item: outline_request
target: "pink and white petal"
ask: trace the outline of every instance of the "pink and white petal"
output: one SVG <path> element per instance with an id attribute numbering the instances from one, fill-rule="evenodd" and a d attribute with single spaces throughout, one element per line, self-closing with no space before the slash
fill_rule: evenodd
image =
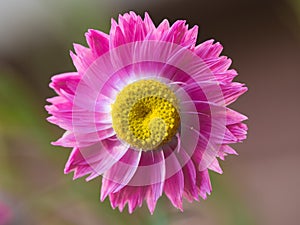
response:
<path id="1" fill-rule="evenodd" d="M 109 50 L 109 35 L 106 34 L 100 31 L 92 29 L 89 29 L 87 33 L 86 34 L 86 39 L 89 46 L 92 51 L 96 57 L 99 57 L 105 53 Z"/>
<path id="2" fill-rule="evenodd" d="M 212 190 L 212 188 L 211 183 L 209 175 L 208 170 L 205 170 L 201 171 L 197 171 L 197 186 L 199 195 L 205 200 L 206 198 L 207 200 L 207 194 L 210 195 Z"/>
<path id="3" fill-rule="evenodd" d="M 188 30 L 187 31 L 186 21 L 182 20 L 179 20 L 174 23 L 165 35 L 163 35 L 161 39 L 162 41 L 171 42 L 179 45 L 186 46 L 190 46 L 193 44 L 195 44 L 196 40 L 194 39 L 186 41 L 184 39 L 186 34 Z"/>
<path id="4" fill-rule="evenodd" d="M 195 45 L 197 40 L 198 32 L 198 26 L 194 26 L 194 27 L 187 31 L 185 35 L 183 43 L 184 47 L 186 45 L 192 45 L 193 49 Z"/>
<path id="5" fill-rule="evenodd" d="M 56 141 L 51 143 L 53 144 L 53 145 L 65 147 L 76 147 L 74 146 L 81 147 L 85 147 L 90 146 L 98 142 L 99 141 L 104 140 L 113 136 L 116 134 L 112 127 L 110 127 L 110 128 L 96 132 L 88 133 L 75 133 L 70 131 L 66 131 L 63 136 Z"/>
<path id="6" fill-rule="evenodd" d="M 81 110 L 77 109 L 76 114 L 72 107 L 68 109 L 66 105 L 49 105 L 51 106 L 46 106 L 46 110 L 53 115 L 47 118 L 49 122 L 57 125 L 62 128 L 66 130 L 72 130 L 77 133 L 86 133 L 86 134 L 98 132 L 101 134 L 103 130 L 108 130 L 112 128 L 111 117 L 108 113 L 99 113 L 89 112 L 82 109 Z"/>
<path id="7" fill-rule="evenodd" d="M 174 206 L 182 211 L 183 211 L 182 204 L 182 199 L 184 184 L 184 178 L 182 170 L 181 170 L 175 174 L 171 177 L 166 180 L 165 183 L 164 187 L 164 191 L 166 195 Z"/>
<path id="8" fill-rule="evenodd" d="M 117 206 L 121 212 L 122 212 L 125 207 L 125 206 L 128 202 L 128 209 L 129 213 L 132 213 L 136 208 L 137 207 L 141 207 L 144 199 L 145 199 L 146 195 L 150 188 L 149 186 L 126 186 L 123 188 L 118 192 L 114 193 L 110 193 L 109 196 L 112 208 L 114 208 L 114 210 Z"/>
<path id="9" fill-rule="evenodd" d="M 240 142 L 246 139 L 247 132 L 248 128 L 246 124 L 242 123 L 238 123 L 236 124 L 232 124 L 227 126 L 228 130 L 230 130 L 230 132 L 234 135 L 237 140 L 237 142 Z"/>
<path id="10" fill-rule="evenodd" d="M 73 61 L 73 63 L 77 70 L 80 75 L 83 75 L 84 73 L 88 68 L 96 59 L 96 57 L 93 53 L 91 49 L 85 47 L 78 44 L 74 44 L 74 49 L 76 54 L 75 54 L 72 52 L 70 52 L 70 55 Z"/>
<path id="11" fill-rule="evenodd" d="M 222 145 L 218 154 L 218 156 L 221 160 L 225 160 L 225 156 L 229 155 L 227 154 L 238 155 L 238 153 L 232 148 L 228 145 Z"/>
<path id="12" fill-rule="evenodd" d="M 129 183 L 129 185 L 134 186 L 138 186 L 155 185 L 153 190 L 152 197 L 156 200 L 162 195 L 163 189 L 163 183 L 165 179 L 166 173 L 166 167 L 165 163 L 164 154 L 162 151 L 158 150 L 156 151 L 152 151 L 142 152 L 141 158 L 138 169 L 137 170 L 134 177 L 133 178 Z"/>
<path id="13" fill-rule="evenodd" d="M 73 171 L 74 171 L 74 174 L 73 179 L 76 179 L 84 176 L 89 174 L 93 172 L 93 171 L 92 167 L 88 164 L 86 162 L 81 153 L 79 149 L 75 147 L 71 153 L 67 162 L 65 166 L 64 173 L 67 174 Z M 96 159 L 96 156 L 95 157 Z"/>
<path id="14" fill-rule="evenodd" d="M 140 160 L 142 152 L 131 149 L 128 149 L 128 150 L 122 158 L 117 162 L 107 171 L 103 174 L 102 183 L 101 194 L 100 198 L 102 202 L 107 196 L 109 194 L 113 192 L 117 192 L 126 185 L 127 185 L 134 175 L 138 167 Z"/>
<path id="15" fill-rule="evenodd" d="M 218 42 L 214 44 L 214 40 L 210 40 L 206 41 L 195 47 L 195 53 L 204 60 L 207 59 L 215 58 L 219 57 L 223 49 L 223 46 L 219 43 Z"/>
<path id="16" fill-rule="evenodd" d="M 245 85 L 240 83 L 234 82 L 229 85 L 220 85 L 222 89 L 223 95 L 224 95 L 223 99 L 219 99 L 222 101 L 225 101 L 225 104 L 228 105 L 234 102 L 243 94 L 248 90 L 248 88 L 244 86 Z"/>
<path id="17" fill-rule="evenodd" d="M 183 195 L 187 200 L 191 202 L 194 200 L 199 200 L 198 197 L 198 195 L 196 183 L 196 169 L 194 163 L 190 158 L 190 156 L 186 153 L 184 149 L 180 149 L 179 153 L 178 151 L 178 155 L 179 161 L 183 161 L 182 162 L 181 164 L 185 163 L 182 169 L 184 177 L 184 190 Z"/>
<path id="18" fill-rule="evenodd" d="M 206 59 L 204 61 L 208 66 L 214 73 L 219 73 L 226 72 L 229 68 L 232 62 L 233 61 L 225 56 L 222 56 L 218 58 Z"/>
<path id="19" fill-rule="evenodd" d="M 198 33 L 198 28 L 199 27 L 195 26 L 190 30 L 188 30 L 188 26 L 186 25 L 186 21 L 182 20 L 177 20 L 172 26 L 163 36 L 162 34 L 161 40 L 164 41 L 175 43 L 175 44 L 190 48 L 194 46 L 195 46 Z"/>
<path id="20" fill-rule="evenodd" d="M 147 190 L 146 197 L 147 205 L 151 214 L 154 212 L 155 206 L 157 201 L 161 196 L 163 192 L 164 182 L 166 174 L 166 168 L 164 154 L 160 149 L 156 151 L 151 151 L 143 153 L 141 162 L 135 178 L 132 183 L 138 184 L 138 181 L 142 185 L 144 185 Z M 143 177 L 143 175 L 148 177 Z"/>
<path id="21" fill-rule="evenodd" d="M 231 83 L 233 80 L 238 74 L 236 70 L 232 69 L 222 72 L 215 72 L 214 75 L 217 80 L 224 83 Z"/>
<path id="22" fill-rule="evenodd" d="M 226 106 L 232 103 L 237 100 L 239 96 L 240 96 L 248 90 L 248 88 L 244 86 L 244 84 L 239 83 L 235 82 L 231 83 L 219 83 L 215 81 L 208 81 L 205 83 L 201 83 L 201 88 L 199 85 L 197 89 L 197 84 L 191 85 L 185 85 L 184 89 L 191 97 L 194 100 L 206 101 L 210 103 L 214 103 L 215 105 Z"/>
<path id="23" fill-rule="evenodd" d="M 86 179 L 88 181 L 102 174 L 113 166 L 128 150 L 129 146 L 124 144 L 119 141 L 111 141 L 105 140 L 107 141 L 100 142 L 92 146 L 87 147 L 83 148 L 74 148 L 73 152 L 72 152 L 68 161 L 65 168 L 65 173 L 68 173 L 74 170 L 76 171 L 75 174 L 74 179 L 89 174 L 91 175 Z"/>
<path id="24" fill-rule="evenodd" d="M 153 33 L 153 37 L 150 38 L 156 40 L 161 40 L 163 38 L 164 34 L 166 34 L 168 31 L 170 27 L 169 21 L 165 19 L 166 20 L 164 20 L 159 24 L 157 28 Z"/>
<path id="25" fill-rule="evenodd" d="M 140 207 L 144 199 L 146 199 L 148 207 L 151 213 L 153 213 L 156 203 L 160 196 L 162 195 L 164 182 L 165 172 L 165 164 L 163 155 L 163 151 L 151 151 L 147 152 L 142 152 L 140 161 L 139 166 L 134 175 L 129 183 L 117 192 L 111 192 L 109 195 L 113 208 L 118 207 L 121 212 L 128 202 L 128 209 L 130 213 L 138 206 Z"/>
<path id="26" fill-rule="evenodd" d="M 223 144 L 227 144 L 234 143 L 238 142 L 238 138 L 227 128 L 226 127 L 226 131 L 223 137 L 223 140 L 219 140 L 220 142 L 218 143 Z"/>
<path id="27" fill-rule="evenodd" d="M 97 151 L 98 151 L 99 157 L 101 158 L 101 162 L 95 163 L 93 167 L 94 171 L 90 175 L 90 176 L 86 178 L 86 181 L 89 181 L 95 178 L 100 175 L 101 175 L 108 170 L 124 156 L 128 150 L 130 146 L 129 145 L 118 140 L 109 139 L 105 139 L 99 143 L 94 147 L 95 146 L 91 146 Z"/>
<path id="28" fill-rule="evenodd" d="M 143 21 L 140 16 L 138 16 L 133 12 L 129 12 L 131 13 L 126 13 L 123 15 L 119 15 L 119 19 L 118 19 L 120 30 L 121 28 L 123 35 L 124 33 L 124 38 L 126 42 L 127 43 L 144 40 L 144 38 L 146 34 L 146 28 Z"/>
<path id="29" fill-rule="evenodd" d="M 164 192 L 174 206 L 182 211 L 183 210 L 182 205 L 182 200 L 184 188 L 184 175 L 182 169 L 182 168 L 175 155 L 173 152 L 174 149 L 172 149 L 168 146 L 164 146 L 164 151 L 166 162 L 166 178 L 164 186 Z M 174 174 L 174 171 L 178 171 L 176 172 Z"/>
<path id="30" fill-rule="evenodd" d="M 224 173 L 223 172 L 221 168 L 217 159 L 216 157 L 210 165 L 209 165 L 208 169 L 209 169 L 216 172 L 220 174 Z"/>
<path id="31" fill-rule="evenodd" d="M 80 77 L 78 73 L 76 72 L 68 72 L 70 73 L 65 73 L 56 75 L 51 78 L 51 82 L 49 86 L 56 91 L 57 94 L 61 95 L 61 90 L 63 90 L 68 93 L 72 95 L 74 95 L 78 84 L 80 80 Z"/>
<path id="32" fill-rule="evenodd" d="M 126 44 L 126 40 L 124 35 L 120 27 L 118 26 L 116 26 L 115 30 L 114 35 L 110 35 L 110 43 L 111 47 L 109 48 L 114 48 L 120 46 L 124 44 Z"/>
<path id="33" fill-rule="evenodd" d="M 146 26 L 147 33 L 152 33 L 156 28 L 152 20 L 147 12 L 145 12 L 144 20 L 145 28 Z"/>
<path id="34" fill-rule="evenodd" d="M 226 109 L 227 125 L 230 125 L 239 123 L 248 119 L 247 116 L 244 115 L 231 109 L 227 108 Z"/>
<path id="35" fill-rule="evenodd" d="M 136 208 L 137 207 L 141 207 L 143 203 L 144 200 L 146 199 L 149 210 L 152 215 L 153 213 L 156 205 L 157 199 L 153 198 L 154 194 L 153 193 L 153 188 L 154 190 L 153 185 L 148 185 L 144 186 L 127 186 L 123 187 L 120 191 L 114 193 L 110 193 L 109 196 L 112 207 L 114 208 L 118 207 L 120 211 L 124 211 L 123 210 L 126 204 L 128 204 L 128 209 L 129 213 L 132 213 Z"/>
<path id="36" fill-rule="evenodd" d="M 152 165 L 150 169 L 152 174 L 151 175 L 151 181 L 152 181 L 148 190 L 146 200 L 148 208 L 151 214 L 153 214 L 156 204 L 158 200 L 162 195 L 164 187 L 164 182 L 166 174 L 166 168 L 164 155 L 163 151 L 158 150 L 151 153 L 152 157 L 149 161 L 146 157 L 147 163 L 141 163 L 141 165 L 148 165 L 151 161 L 152 159 Z"/>

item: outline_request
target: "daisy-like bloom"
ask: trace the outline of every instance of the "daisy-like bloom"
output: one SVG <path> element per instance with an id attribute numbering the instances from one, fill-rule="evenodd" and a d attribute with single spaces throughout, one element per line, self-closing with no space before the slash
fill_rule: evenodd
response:
<path id="1" fill-rule="evenodd" d="M 248 90 L 244 85 L 233 81 L 238 72 L 230 68 L 231 60 L 224 56 L 220 56 L 222 45 L 211 40 L 196 46 L 198 26 L 189 29 L 184 20 L 180 20 L 171 25 L 165 19 L 157 28 L 146 12 L 144 19 L 130 11 L 112 22 L 109 35 L 97 30 L 90 30 L 85 34 L 89 48 L 74 44 L 75 53 L 71 52 L 71 57 L 78 72 L 66 73 L 54 76 L 50 85 L 58 95 L 47 100 L 53 105 L 46 106 L 47 111 L 52 115 L 48 120 L 66 130 L 65 134 L 53 144 L 73 148 L 65 167 L 64 173 L 74 172 L 74 179 L 85 176 L 87 181 L 102 175 L 101 202 L 108 196 L 113 208 L 117 207 L 122 211 L 127 203 L 130 214 L 145 201 L 152 214 L 158 200 L 164 192 L 174 206 L 182 210 L 183 197 L 189 201 L 205 199 L 212 189 L 208 170 L 212 170 L 222 174 L 217 158 L 224 160 L 226 154 L 237 154 L 228 144 L 240 142 L 246 138 L 247 126 L 242 123 L 247 117 L 226 107 Z"/>

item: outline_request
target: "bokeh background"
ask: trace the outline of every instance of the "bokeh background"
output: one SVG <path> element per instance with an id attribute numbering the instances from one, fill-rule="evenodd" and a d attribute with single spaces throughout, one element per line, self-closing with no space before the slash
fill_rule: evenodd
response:
<path id="1" fill-rule="evenodd" d="M 164 0 L 146 1 L 130 0 L 126 1 L 34 0 L 0 0 L 0 225 L 109 225 L 114 224 L 136 225 L 140 224 L 175 225 L 187 224 L 216 225 L 300 225 L 300 168 L 299 164 L 300 158 L 300 101 L 300 0 L 223 0 Z M 245 142 L 234 146 L 239 153 L 239 157 L 231 156 L 221 163 L 224 171 L 223 176 L 212 173 L 213 193 L 207 200 L 184 205 L 185 213 L 175 210 L 165 198 L 160 199 L 154 215 L 150 216 L 145 206 L 139 209 L 132 215 L 111 209 L 109 202 L 99 203 L 100 178 L 87 183 L 83 179 L 72 181 L 72 175 L 63 175 L 63 169 L 70 150 L 51 146 L 50 142 L 57 139 L 64 131 L 46 122 L 47 114 L 44 109 L 45 99 L 55 95 L 48 87 L 51 76 L 58 73 L 75 70 L 69 56 L 73 41 L 85 45 L 84 34 L 89 27 L 107 32 L 110 26 L 110 18 L 131 10 L 142 14 L 147 10 L 157 25 L 165 18 L 173 22 L 178 19 L 186 19 L 189 25 L 200 25 L 199 42 L 213 38 L 225 46 L 224 53 L 233 59 L 233 67 L 239 71 L 238 81 L 246 83 L 250 90 L 231 106 L 248 116 L 249 136 Z"/>

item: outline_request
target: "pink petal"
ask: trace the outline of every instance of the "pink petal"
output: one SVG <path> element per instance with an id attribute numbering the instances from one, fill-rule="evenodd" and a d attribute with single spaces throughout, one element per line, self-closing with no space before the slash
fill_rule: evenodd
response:
<path id="1" fill-rule="evenodd" d="M 85 175 L 90 174 L 90 175 L 86 180 L 90 180 L 102 174 L 113 166 L 128 150 L 128 146 L 118 141 L 110 141 L 106 140 L 101 143 L 95 144 L 95 145 L 79 149 L 80 148 L 74 148 L 67 162 L 65 169 L 65 173 L 68 173 L 75 170 L 74 176 L 74 180 Z"/>
<path id="2" fill-rule="evenodd" d="M 218 58 L 206 59 L 204 61 L 214 73 L 219 73 L 226 72 L 230 66 L 232 62 L 230 58 L 229 60 L 226 56 L 222 56 Z"/>
<path id="3" fill-rule="evenodd" d="M 109 35 L 97 30 L 89 29 L 86 35 L 87 42 L 89 46 L 96 56 L 98 57 L 105 53 L 109 50 Z"/>
<path id="4" fill-rule="evenodd" d="M 111 43 L 113 47 L 117 47 L 126 43 L 125 37 L 120 27 L 118 25 L 115 30 L 115 32 L 113 36 L 111 36 L 111 38 L 110 43 Z"/>
<path id="5" fill-rule="evenodd" d="M 198 195 L 196 183 L 196 171 L 195 166 L 193 162 L 190 158 L 190 156 L 186 153 L 184 149 L 180 149 L 179 153 L 178 154 L 178 160 L 181 161 L 181 166 L 184 162 L 185 163 L 182 169 L 184 176 L 184 192 L 183 194 L 186 199 L 190 201 L 190 202 L 194 200 L 198 200 Z"/>
<path id="6" fill-rule="evenodd" d="M 153 34 L 155 38 L 155 40 L 161 40 L 163 37 L 165 33 L 167 33 L 170 27 L 168 20 L 167 21 L 166 19 L 162 21 L 159 25 L 156 30 Z"/>
<path id="7" fill-rule="evenodd" d="M 136 208 L 137 207 L 141 207 L 144 199 L 145 199 L 146 195 L 149 191 L 150 187 L 148 186 L 126 186 L 123 188 L 118 192 L 109 194 L 111 205 L 114 208 L 118 207 L 121 212 L 122 212 L 126 204 L 128 203 L 128 209 L 129 213 L 132 213 Z"/>
<path id="8" fill-rule="evenodd" d="M 85 147 L 90 146 L 98 142 L 99 141 L 106 139 L 115 135 L 115 131 L 110 126 L 110 128 L 96 132 L 88 133 L 75 133 L 68 131 L 66 131 L 62 137 L 56 141 L 51 143 L 54 144 L 52 145 L 67 147 L 75 147 L 73 146 L 81 147 Z"/>
<path id="9" fill-rule="evenodd" d="M 226 111 L 227 121 L 227 125 L 230 125 L 242 122 L 243 121 L 248 119 L 247 116 L 244 115 L 231 109 L 227 108 Z"/>
<path id="10" fill-rule="evenodd" d="M 126 185 L 127 185 L 134 175 L 138 167 L 140 160 L 142 152 L 131 149 L 129 149 L 126 153 L 120 160 L 120 161 L 114 164 L 109 170 L 104 173 L 102 180 L 101 196 L 100 198 L 103 202 L 107 195 L 113 192 L 117 192 Z"/>
<path id="11" fill-rule="evenodd" d="M 195 45 L 197 37 L 198 31 L 198 27 L 196 26 L 190 30 L 189 31 L 185 23 L 187 22 L 183 20 L 179 20 L 174 23 L 170 29 L 168 27 L 168 23 L 163 23 L 159 26 L 157 30 L 168 30 L 168 32 L 163 32 L 160 39 L 163 41 L 171 42 L 182 46 L 191 47 Z"/>
<path id="12" fill-rule="evenodd" d="M 138 206 L 140 207 L 144 199 L 146 199 L 148 207 L 151 213 L 153 213 L 156 203 L 159 198 L 162 194 L 163 188 L 163 183 L 165 175 L 165 166 L 164 162 L 163 151 L 155 151 L 143 152 L 140 161 L 139 166 L 135 174 L 132 178 L 130 182 L 119 191 L 117 192 L 111 192 L 109 195 L 111 202 L 113 208 L 119 207 L 121 212 L 128 202 L 128 209 L 130 213 Z"/>
<path id="13" fill-rule="evenodd" d="M 227 145 L 222 145 L 218 154 L 218 156 L 221 160 L 225 160 L 225 156 L 227 156 L 229 154 L 238 155 L 238 154 L 234 149 Z"/>
<path id="14" fill-rule="evenodd" d="M 75 72 L 71 72 L 69 73 L 65 73 L 53 76 L 51 79 L 52 82 L 51 82 L 49 86 L 55 90 L 58 94 L 59 94 L 63 93 L 60 91 L 63 90 L 68 93 L 74 95 L 78 84 L 80 80 L 80 76 Z"/>
<path id="15" fill-rule="evenodd" d="M 215 72 L 214 75 L 217 80 L 221 82 L 228 83 L 232 82 L 232 81 L 238 74 L 236 70 L 232 69 L 229 70 L 221 72 Z"/>
<path id="16" fill-rule="evenodd" d="M 149 33 L 153 32 L 156 28 L 152 20 L 147 12 L 145 12 L 145 14 L 144 21 L 147 32 L 148 33 Z"/>
<path id="17" fill-rule="evenodd" d="M 201 171 L 197 171 L 197 184 L 199 195 L 205 200 L 207 198 L 207 194 L 211 195 L 210 194 L 212 190 L 210 179 L 209 175 L 208 170 L 205 170 Z"/>
<path id="18" fill-rule="evenodd" d="M 237 124 L 228 125 L 227 127 L 230 131 L 236 138 L 238 142 L 245 140 L 246 138 L 248 128 L 246 124 L 241 123 L 237 123 Z"/>
<path id="19" fill-rule="evenodd" d="M 73 61 L 73 63 L 79 73 L 80 74 L 82 75 L 95 60 L 96 58 L 90 49 L 89 49 L 78 44 L 74 44 L 74 48 L 76 55 L 72 52 L 70 52 L 70 55 Z"/>
<path id="20" fill-rule="evenodd" d="M 210 165 L 208 168 L 211 170 L 212 170 L 220 174 L 224 173 L 223 172 L 221 168 L 217 159 L 215 157 L 215 159 Z"/>
<path id="21" fill-rule="evenodd" d="M 229 85 L 221 85 L 222 91 L 223 91 L 224 99 L 222 99 L 222 101 L 224 100 L 226 104 L 227 105 L 228 105 L 234 102 L 238 99 L 238 97 L 245 93 L 245 92 L 249 89 L 243 85 L 245 84 L 236 83 L 238 82 L 234 82 Z"/>
<path id="22" fill-rule="evenodd" d="M 119 15 L 119 21 L 118 19 L 120 29 L 121 29 L 124 35 L 125 42 L 128 43 L 132 42 L 139 41 L 143 40 L 145 36 L 147 31 L 144 23 L 140 16 L 138 16 L 133 12 L 128 13 L 130 14 L 127 13 L 122 16 L 123 15 Z"/>
<path id="23" fill-rule="evenodd" d="M 221 52 L 222 52 L 223 48 L 221 44 L 219 43 L 217 43 L 213 44 L 214 40 L 209 40 L 202 43 L 195 48 L 195 53 L 200 57 L 205 60 L 206 59 L 215 58 L 219 57 Z"/>
<path id="24" fill-rule="evenodd" d="M 165 182 L 164 187 L 164 191 L 166 195 L 175 207 L 176 207 L 182 211 L 183 210 L 182 205 L 182 199 L 184 188 L 184 177 L 183 172 L 181 168 L 181 166 L 176 157 L 172 154 L 173 150 L 167 147 L 164 150 L 166 161 L 168 157 L 170 157 L 166 166 L 167 171 L 166 172 L 166 177 L 168 177 Z M 173 171 L 179 171 L 170 177 L 169 176 L 170 173 L 173 173 Z"/>
<path id="25" fill-rule="evenodd" d="M 163 151 L 159 150 L 155 151 L 143 152 L 140 162 L 139 167 L 135 175 L 129 184 L 129 185 L 142 186 L 148 187 L 147 190 L 147 196 L 146 201 L 150 212 L 153 212 L 157 201 L 163 192 L 163 187 L 166 174 L 166 168 Z"/>

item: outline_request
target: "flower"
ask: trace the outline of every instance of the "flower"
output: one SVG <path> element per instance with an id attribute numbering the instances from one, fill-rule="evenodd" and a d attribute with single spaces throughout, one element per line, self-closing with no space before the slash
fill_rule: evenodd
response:
<path id="1" fill-rule="evenodd" d="M 102 175 L 101 202 L 108 196 L 113 208 L 118 207 L 121 212 L 127 203 L 130 214 L 145 200 L 151 213 L 154 211 L 157 201 L 164 192 L 173 205 L 181 210 L 183 197 L 190 201 L 199 200 L 199 196 L 205 199 L 212 189 L 208 170 L 212 170 L 222 174 L 217 158 L 223 159 L 228 154 L 237 154 L 228 144 L 240 142 L 246 138 L 247 126 L 242 123 L 247 117 L 226 107 L 248 90 L 244 85 L 233 81 L 237 74 L 236 70 L 230 69 L 231 60 L 224 56 L 220 56 L 222 45 L 211 40 L 196 46 L 198 27 L 188 28 L 185 21 L 180 20 L 171 25 L 165 19 L 157 28 L 146 12 L 144 19 L 133 12 L 118 16 L 118 23 L 113 19 L 109 35 L 96 30 L 90 30 L 85 34 L 89 48 L 74 44 L 75 53 L 71 52 L 71 57 L 77 71 L 53 76 L 50 86 L 59 95 L 48 100 L 52 105 L 45 106 L 51 116 L 47 120 L 66 130 L 65 134 L 53 144 L 73 148 L 65 167 L 64 173 L 74 172 L 74 179 L 88 175 L 87 181 Z"/>
<path id="2" fill-rule="evenodd" d="M 13 219 L 13 214 L 11 208 L 7 205 L 2 202 L 0 202 L 0 225 L 11 224 L 11 223 Z"/>

